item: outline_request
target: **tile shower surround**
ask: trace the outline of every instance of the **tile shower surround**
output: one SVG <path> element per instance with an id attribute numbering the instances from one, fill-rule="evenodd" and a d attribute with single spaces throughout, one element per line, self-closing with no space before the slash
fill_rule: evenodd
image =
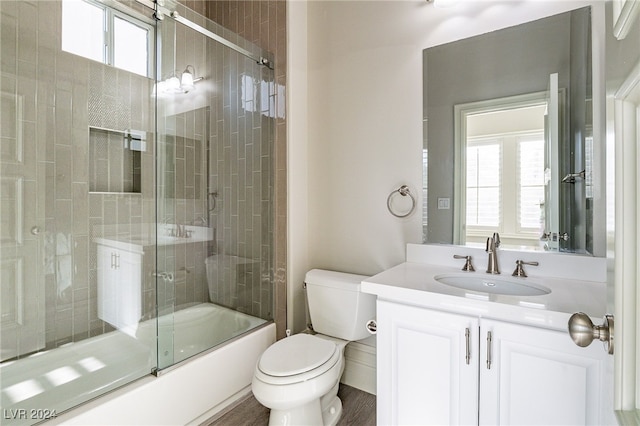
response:
<path id="1" fill-rule="evenodd" d="M 24 128 L 32 128 L 38 148 L 34 153 L 38 168 L 37 191 L 45 192 L 44 207 L 37 206 L 37 215 L 45 225 L 42 250 L 54 257 L 63 254 L 56 251 L 63 249 L 72 259 L 71 284 L 62 287 L 54 265 L 37 265 L 44 277 L 46 309 L 46 345 L 50 348 L 110 331 L 111 327 L 97 318 L 97 280 L 94 238 L 111 233 L 128 234 L 155 220 L 154 173 L 142 173 L 141 194 L 89 193 L 89 126 L 117 129 L 137 129 L 151 132 L 153 128 L 153 99 L 150 95 L 152 87 L 148 79 L 60 51 L 60 11 L 58 2 L 14 2 L 2 1 L 2 13 L 15 19 L 16 27 L 2 33 L 2 89 L 14 90 L 24 96 L 26 113 L 23 118 Z M 188 249 L 174 251 L 175 256 L 163 256 L 178 271 L 185 265 L 184 273 L 178 272 L 175 288 L 164 293 L 166 303 L 188 303 L 208 300 L 206 280 L 190 278 L 204 273 L 204 260 L 216 247 L 195 244 Z M 195 199 L 175 199 L 175 215 L 179 218 L 206 216 L 204 203 Z M 284 240 L 279 237 L 276 256 L 280 259 L 277 272 L 281 303 L 277 304 L 281 322 L 284 317 Z M 155 283 L 145 280 L 143 299 L 145 316 L 150 316 L 156 306 Z M 153 144 L 149 144 L 141 159 L 142 171 L 154 169 Z M 283 142 L 280 138 L 280 159 L 275 162 L 279 181 L 284 182 Z M 281 199 L 277 209 L 276 228 L 284 229 L 284 204 Z M 145 255 L 145 276 L 153 255 Z M 284 127 L 281 119 L 276 124 L 281 139 Z M 265 304 L 264 291 L 259 291 L 261 303 Z"/>
<path id="2" fill-rule="evenodd" d="M 275 82 L 278 87 L 286 88 L 286 70 L 287 66 L 286 47 L 286 0 L 182 0 L 182 3 L 263 49 L 274 54 Z M 275 286 L 275 313 L 274 317 L 277 327 L 277 338 L 285 337 L 286 321 L 286 299 L 287 276 L 286 259 L 287 217 L 286 150 L 287 142 L 285 104 L 283 99 L 277 103 L 274 153 L 275 163 L 275 227 L 274 231 L 275 241 L 275 272 L 274 276 Z"/>

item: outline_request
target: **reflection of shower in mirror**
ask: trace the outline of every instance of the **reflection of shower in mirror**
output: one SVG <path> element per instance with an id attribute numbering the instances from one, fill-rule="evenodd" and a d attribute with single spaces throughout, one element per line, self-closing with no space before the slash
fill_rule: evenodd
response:
<path id="1" fill-rule="evenodd" d="M 586 170 L 576 173 L 572 173 L 568 174 L 563 178 L 561 182 L 564 183 L 575 184 L 577 178 L 581 178 L 584 179 L 585 177 Z"/>

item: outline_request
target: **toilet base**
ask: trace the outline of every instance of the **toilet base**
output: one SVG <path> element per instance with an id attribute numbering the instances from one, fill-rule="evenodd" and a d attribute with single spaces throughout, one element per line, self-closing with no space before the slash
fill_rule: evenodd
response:
<path id="1" fill-rule="evenodd" d="M 287 410 L 283 410 L 271 409 L 269 420 L 269 426 L 294 425 L 322 425 L 323 423 L 322 412 L 319 399 L 316 399 L 306 404 Z"/>
<path id="2" fill-rule="evenodd" d="M 335 426 L 338 422 L 342 413 L 342 402 L 337 396 L 333 396 L 332 400 L 326 407 L 322 408 L 319 399 L 314 400 L 307 404 L 290 410 L 280 410 L 272 409 L 270 413 L 269 422 L 269 426 L 282 425 L 312 425 Z"/>
<path id="3" fill-rule="evenodd" d="M 341 416 L 342 412 L 342 402 L 336 395 L 332 401 L 322 412 L 323 426 L 335 426 L 338 422 Z"/>
<path id="4" fill-rule="evenodd" d="M 337 394 L 340 383 L 336 383 L 331 390 L 320 398 L 312 401 L 304 405 L 285 410 L 271 409 L 269 420 L 269 426 L 280 425 L 312 425 L 335 426 L 338 422 L 342 413 L 342 403 Z"/>

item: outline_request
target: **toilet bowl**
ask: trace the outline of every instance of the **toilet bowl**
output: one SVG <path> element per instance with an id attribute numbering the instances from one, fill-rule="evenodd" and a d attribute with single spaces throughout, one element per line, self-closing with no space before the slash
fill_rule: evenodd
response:
<path id="1" fill-rule="evenodd" d="M 340 378 L 344 369 L 344 352 L 347 342 L 369 337 L 365 325 L 367 321 L 375 317 L 375 296 L 359 293 L 360 282 L 367 277 L 330 271 L 312 270 L 305 277 L 308 293 L 310 315 L 315 330 L 324 334 L 297 334 L 276 342 L 265 351 L 257 362 L 252 383 L 252 390 L 258 402 L 271 409 L 269 425 L 298 424 L 336 425 L 342 412 L 342 404 L 337 395 Z"/>
<path id="2" fill-rule="evenodd" d="M 259 264 L 256 260 L 232 255 L 220 254 L 215 254 L 205 258 L 205 266 L 209 295 L 209 300 L 214 303 L 222 300 L 223 294 L 228 294 L 236 296 L 238 292 L 238 286 L 241 280 L 248 272 L 252 272 L 254 276 L 258 276 Z"/>
<path id="3" fill-rule="evenodd" d="M 344 359 L 343 352 L 347 342 L 334 342 L 317 335 L 299 334 L 285 339 L 267 349 L 256 365 L 252 386 L 253 393 L 257 400 L 265 406 L 271 408 L 270 424 L 335 424 L 341 413 L 341 401 L 337 398 L 338 384 L 344 368 Z"/>

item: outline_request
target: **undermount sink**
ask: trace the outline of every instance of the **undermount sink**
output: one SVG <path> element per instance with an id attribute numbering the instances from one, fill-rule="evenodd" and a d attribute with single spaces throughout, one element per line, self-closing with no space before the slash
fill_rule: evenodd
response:
<path id="1" fill-rule="evenodd" d="M 484 274 L 464 273 L 466 274 L 444 274 L 435 276 L 434 279 L 443 284 L 462 289 L 494 294 L 520 296 L 538 296 L 551 293 L 550 289 L 542 285 L 531 282 L 527 282 L 525 278 L 510 278 Z"/>

